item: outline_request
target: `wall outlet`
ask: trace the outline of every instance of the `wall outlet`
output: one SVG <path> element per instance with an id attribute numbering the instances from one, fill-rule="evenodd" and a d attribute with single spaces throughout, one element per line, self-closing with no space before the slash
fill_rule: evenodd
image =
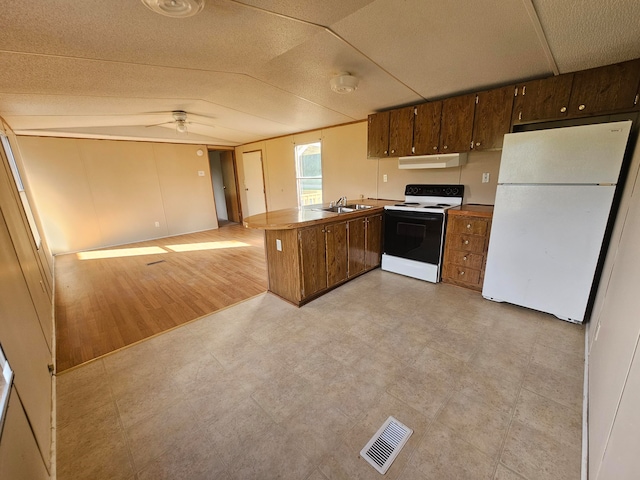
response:
<path id="1" fill-rule="evenodd" d="M 156 221 L 155 223 L 155 227 L 158 228 L 160 227 L 160 222 Z"/>
<path id="2" fill-rule="evenodd" d="M 388 178 L 387 174 L 384 174 L 383 177 L 383 182 L 386 182 L 384 183 L 388 182 Z"/>
<path id="3" fill-rule="evenodd" d="M 486 172 L 482 174 L 482 183 L 489 183 L 490 175 L 490 173 L 488 172 Z"/>
<path id="4" fill-rule="evenodd" d="M 282 243 L 280 239 L 276 239 L 276 247 L 277 251 L 282 251 Z"/>
<path id="5" fill-rule="evenodd" d="M 205 176 L 205 172 L 203 171 L 198 171 L 198 176 L 202 176 L 201 177 Z"/>

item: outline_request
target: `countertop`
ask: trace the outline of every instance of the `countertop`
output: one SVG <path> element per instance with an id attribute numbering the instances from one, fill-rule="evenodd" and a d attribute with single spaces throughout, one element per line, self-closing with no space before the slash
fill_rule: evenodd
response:
<path id="1" fill-rule="evenodd" d="M 281 230 L 292 229 L 319 224 L 332 222 L 343 218 L 346 220 L 383 211 L 384 205 L 391 205 L 399 202 L 399 200 L 389 200 L 364 199 L 360 200 L 349 200 L 346 204 L 363 204 L 372 206 L 372 208 L 343 213 L 326 212 L 318 209 L 329 206 L 328 204 L 278 210 L 250 216 L 245 219 L 243 223 L 246 228 L 269 230 Z"/>
<path id="2" fill-rule="evenodd" d="M 458 207 L 454 207 L 446 210 L 447 215 L 451 215 L 472 216 L 478 217 L 491 218 L 493 214 L 494 205 L 464 204 Z"/>

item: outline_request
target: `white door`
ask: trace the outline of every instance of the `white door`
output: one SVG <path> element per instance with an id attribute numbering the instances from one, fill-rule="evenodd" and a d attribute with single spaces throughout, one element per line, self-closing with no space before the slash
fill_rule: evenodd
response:
<path id="1" fill-rule="evenodd" d="M 247 202 L 247 216 L 263 213 L 266 211 L 266 206 L 264 180 L 261 151 L 243 153 L 244 181 L 244 185 Z"/>

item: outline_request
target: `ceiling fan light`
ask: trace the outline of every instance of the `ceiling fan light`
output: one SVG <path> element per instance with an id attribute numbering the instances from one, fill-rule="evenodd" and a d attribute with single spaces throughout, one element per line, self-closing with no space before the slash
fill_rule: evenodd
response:
<path id="1" fill-rule="evenodd" d="M 340 94 L 344 94 L 351 93 L 357 89 L 359 82 L 358 78 L 348 73 L 342 73 L 339 75 L 335 76 L 330 80 L 330 84 L 331 90 L 335 92 Z"/>
<path id="2" fill-rule="evenodd" d="M 179 134 L 186 134 L 187 132 L 187 126 L 185 122 L 183 121 L 177 121 L 176 124 L 176 132 Z"/>
<path id="3" fill-rule="evenodd" d="M 143 4 L 151 10 L 162 15 L 175 18 L 185 18 L 195 15 L 201 11 L 204 7 L 205 0 L 141 0 Z"/>

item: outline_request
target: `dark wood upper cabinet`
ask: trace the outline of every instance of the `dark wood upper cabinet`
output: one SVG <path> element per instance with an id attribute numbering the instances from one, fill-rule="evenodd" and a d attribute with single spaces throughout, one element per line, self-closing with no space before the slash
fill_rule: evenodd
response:
<path id="1" fill-rule="evenodd" d="M 418 155 L 431 154 L 438 153 L 439 148 L 441 120 L 442 114 L 442 101 L 421 104 L 416 106 L 416 112 L 414 122 L 414 153 Z"/>
<path id="2" fill-rule="evenodd" d="M 587 70 L 575 73 L 569 106 L 569 116 L 581 116 L 612 112 L 633 110 L 636 106 L 636 97 L 640 80 L 640 59 Z"/>
<path id="3" fill-rule="evenodd" d="M 442 112 L 440 142 L 439 153 L 445 153 L 465 152 L 471 150 L 471 143 L 474 120 L 475 102 L 476 94 L 469 94 L 445 99 L 442 103 Z"/>
<path id="4" fill-rule="evenodd" d="M 514 108 L 513 123 L 536 121 L 541 120 L 560 119 L 567 116 L 569 102 L 573 80 L 573 74 L 566 74 L 523 83 L 518 86 L 518 94 L 521 98 L 516 97 L 516 110 Z"/>
<path id="5" fill-rule="evenodd" d="M 509 86 L 478 93 L 476 98 L 476 102 L 473 131 L 473 150 L 484 150 L 501 148 L 503 144 L 504 135 L 510 131 L 511 119 L 515 90 L 513 86 Z"/>
<path id="6" fill-rule="evenodd" d="M 390 111 L 389 130 L 389 156 L 404 156 L 412 154 L 414 125 L 414 111 L 415 107 L 411 106 Z"/>
<path id="7" fill-rule="evenodd" d="M 389 135 L 390 113 L 389 111 L 368 115 L 368 157 L 384 157 L 388 156 L 389 142 Z"/>

